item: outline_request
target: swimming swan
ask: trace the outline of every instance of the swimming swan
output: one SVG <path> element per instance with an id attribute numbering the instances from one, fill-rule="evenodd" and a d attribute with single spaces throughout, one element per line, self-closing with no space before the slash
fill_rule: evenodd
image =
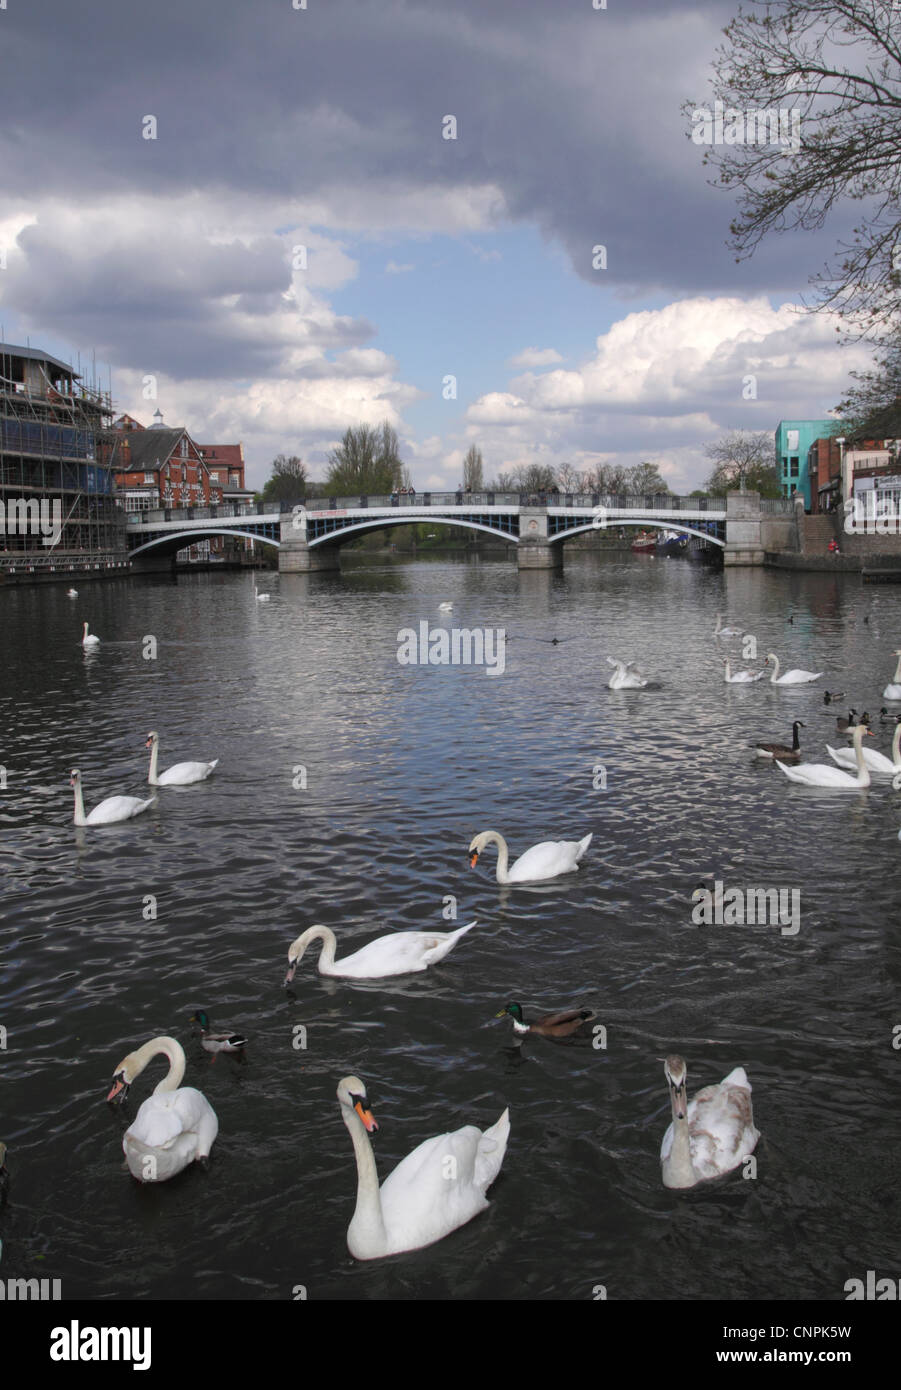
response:
<path id="1" fill-rule="evenodd" d="M 899 657 L 893 679 L 885 688 L 883 692 L 883 698 L 893 700 L 901 700 L 901 649 L 896 649 L 893 654 Z"/>
<path id="2" fill-rule="evenodd" d="M 130 1086 L 155 1056 L 161 1054 L 169 1059 L 169 1071 L 141 1106 L 134 1122 L 123 1137 L 123 1148 L 131 1174 L 141 1182 L 160 1182 L 171 1178 L 197 1160 L 205 1163 L 218 1132 L 218 1119 L 205 1097 L 193 1088 L 179 1088 L 185 1069 L 185 1054 L 180 1044 L 172 1037 L 162 1036 L 150 1041 L 126 1057 L 115 1069 L 113 1085 L 107 1098 L 109 1102 L 123 1103 Z"/>
<path id="3" fill-rule="evenodd" d="M 627 663 L 608 657 L 607 660 L 615 669 L 608 683 L 609 689 L 620 689 L 643 688 L 648 684 L 647 679 L 642 676 L 634 662 Z"/>
<path id="4" fill-rule="evenodd" d="M 776 763 L 791 780 L 806 785 L 822 787 L 837 790 L 854 790 L 869 787 L 871 782 L 870 774 L 863 757 L 862 740 L 865 735 L 872 736 L 867 727 L 859 723 L 853 730 L 853 753 L 858 771 L 856 776 L 831 765 L 802 763 L 795 768 L 789 768 L 776 759 Z"/>
<path id="5" fill-rule="evenodd" d="M 507 843 L 499 833 L 489 830 L 474 837 L 469 848 L 471 868 L 475 867 L 480 854 L 490 842 L 498 846 L 498 855 L 496 876 L 498 883 L 534 882 L 547 880 L 575 870 L 594 837 L 591 833 L 578 842 L 559 841 L 543 842 L 532 847 L 519 857 L 508 871 L 508 861 L 509 853 Z"/>
<path id="6" fill-rule="evenodd" d="M 218 764 L 218 759 L 211 762 L 189 761 L 176 764 L 160 774 L 157 769 L 159 736 L 157 732 L 151 731 L 148 735 L 145 747 L 151 748 L 151 754 L 148 781 L 151 786 L 189 785 L 208 778 Z"/>
<path id="7" fill-rule="evenodd" d="M 672 1055 L 665 1059 L 664 1071 L 670 1090 L 673 1119 L 663 1138 L 660 1155 L 664 1187 L 685 1189 L 732 1171 L 753 1151 L 760 1136 L 753 1122 L 750 1085 L 744 1068 L 735 1068 L 720 1084 L 705 1087 L 688 1102 L 686 1088 L 686 1064 L 680 1056 Z"/>
<path id="8" fill-rule="evenodd" d="M 289 949 L 289 967 L 285 981 L 286 986 L 292 983 L 298 966 L 310 941 L 322 939 L 318 968 L 320 974 L 347 978 L 376 979 L 423 971 L 444 958 L 463 935 L 476 925 L 475 921 L 450 933 L 430 932 L 396 932 L 377 938 L 341 961 L 335 962 L 336 936 L 328 926 L 316 925 L 309 928 L 296 939 Z"/>
<path id="9" fill-rule="evenodd" d="M 70 775 L 70 784 L 74 789 L 74 823 L 78 826 L 101 825 L 117 823 L 135 817 L 148 809 L 156 800 L 155 795 L 145 800 L 128 796 L 112 796 L 99 803 L 86 817 L 84 807 L 80 770 L 74 768 Z"/>
<path id="10" fill-rule="evenodd" d="M 891 775 L 901 770 L 901 723 L 894 730 L 891 759 L 877 750 L 861 747 L 861 754 L 867 768 L 872 772 Z M 849 768 L 856 765 L 856 755 L 853 748 L 836 750 L 827 745 L 827 751 L 838 767 Z"/>
<path id="11" fill-rule="evenodd" d="M 721 626 L 722 614 L 718 611 L 716 627 L 713 635 L 726 637 L 733 636 L 742 636 L 742 629 L 736 628 L 724 628 Z"/>
<path id="12" fill-rule="evenodd" d="M 752 683 L 762 679 L 765 673 L 764 671 L 754 673 L 747 670 L 739 670 L 734 675 L 730 674 L 730 662 L 728 658 L 724 658 L 724 681 L 727 683 Z"/>
<path id="13" fill-rule="evenodd" d="M 509 1110 L 505 1110 L 495 1125 L 483 1132 L 471 1125 L 428 1139 L 406 1156 L 380 1185 L 369 1135 L 379 1128 L 367 1102 L 365 1084 L 356 1076 L 347 1076 L 339 1083 L 337 1094 L 343 1120 L 351 1136 L 356 1157 L 358 1178 L 356 1209 L 347 1232 L 348 1250 L 358 1260 L 374 1259 L 431 1245 L 465 1224 L 489 1206 L 485 1194 L 500 1172 L 510 1131 Z"/>
<path id="14" fill-rule="evenodd" d="M 823 673 L 814 673 L 799 669 L 792 669 L 779 676 L 780 664 L 778 657 L 771 653 L 766 657 L 766 664 L 774 663 L 774 670 L 769 683 L 783 685 L 790 685 L 813 682 L 821 677 Z"/>
<path id="15" fill-rule="evenodd" d="M 83 635 L 81 645 L 85 648 L 91 648 L 100 646 L 100 639 L 95 635 L 89 633 L 89 625 L 86 620 L 83 625 Z"/>

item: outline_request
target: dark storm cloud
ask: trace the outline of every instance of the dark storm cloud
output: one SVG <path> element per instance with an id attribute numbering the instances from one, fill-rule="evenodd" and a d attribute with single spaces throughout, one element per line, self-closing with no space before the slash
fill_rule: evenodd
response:
<path id="1" fill-rule="evenodd" d="M 352 3 L 348 0 L 308 0 L 307 10 L 293 10 L 288 0 L 247 3 L 93 0 L 75 6 L 54 1 L 4 13 L 2 71 L 7 120 L 0 138 L 8 193 L 36 197 L 49 191 L 79 203 L 132 189 L 144 195 L 202 191 L 323 201 L 337 227 L 350 195 L 390 200 L 391 190 L 440 190 L 496 184 L 513 218 L 533 222 L 564 245 L 578 275 L 634 289 L 750 291 L 760 285 L 792 291 L 805 284 L 812 261 L 810 237 L 777 240 L 739 269 L 723 244 L 734 207 L 730 197 L 707 187 L 698 149 L 686 139 L 682 100 L 704 101 L 710 58 L 733 6 L 714 2 L 690 7 L 609 0 L 610 7 L 518 0 L 516 4 Z M 457 142 L 441 139 L 441 120 L 450 113 L 460 122 Z M 607 271 L 591 270 L 592 246 L 607 247 Z M 158 140 L 141 139 L 142 117 L 157 117 Z"/>

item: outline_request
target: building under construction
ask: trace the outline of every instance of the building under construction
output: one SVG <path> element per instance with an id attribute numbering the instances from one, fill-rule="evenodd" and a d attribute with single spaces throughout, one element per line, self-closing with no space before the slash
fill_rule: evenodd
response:
<path id="1" fill-rule="evenodd" d="M 114 487 L 118 435 L 111 428 L 113 412 L 109 393 L 86 385 L 72 367 L 41 350 L 0 343 L 0 582 L 32 581 L 39 578 L 58 579 L 77 575 L 99 577 L 129 568 L 125 536 L 124 513 L 116 501 Z"/>

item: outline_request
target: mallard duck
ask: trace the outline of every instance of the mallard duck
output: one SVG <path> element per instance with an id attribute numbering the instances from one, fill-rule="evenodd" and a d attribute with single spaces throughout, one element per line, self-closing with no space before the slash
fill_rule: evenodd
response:
<path id="1" fill-rule="evenodd" d="M 204 1049 L 213 1054 L 214 1063 L 219 1052 L 235 1053 L 242 1053 L 247 1041 L 243 1035 L 211 1032 L 208 1014 L 203 1010 L 198 1010 L 191 1017 L 190 1021 L 201 1028 L 201 1044 Z"/>
<path id="2" fill-rule="evenodd" d="M 591 1009 L 571 1009 L 548 1014 L 529 1023 L 524 1020 L 522 1006 L 516 1002 L 511 1002 L 496 1014 L 496 1019 L 509 1015 L 512 1019 L 515 1033 L 520 1037 L 530 1033 L 552 1039 L 569 1038 L 597 1016 Z"/>
<path id="3" fill-rule="evenodd" d="M 757 756 L 771 759 L 778 758 L 784 762 L 798 762 L 800 758 L 800 744 L 798 731 L 800 727 L 806 727 L 802 721 L 798 720 L 793 723 L 793 742 L 791 746 L 782 745 L 774 743 L 759 743 L 755 746 Z"/>
<path id="4" fill-rule="evenodd" d="M 824 703 L 827 704 L 839 701 L 845 699 L 845 692 L 830 692 L 828 691 L 824 693 Z"/>

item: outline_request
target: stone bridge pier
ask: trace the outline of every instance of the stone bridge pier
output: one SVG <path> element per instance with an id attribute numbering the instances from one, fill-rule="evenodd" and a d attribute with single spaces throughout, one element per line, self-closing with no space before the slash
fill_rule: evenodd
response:
<path id="1" fill-rule="evenodd" d="M 278 567 L 280 573 L 302 573 L 340 571 L 339 545 L 335 544 L 318 545 L 313 547 L 309 545 L 305 515 L 292 514 L 282 516 L 280 527 L 280 548 L 278 554 Z"/>
<path id="2" fill-rule="evenodd" d="M 520 537 L 517 549 L 517 560 L 519 569 L 553 569 L 563 567 L 563 547 L 562 540 L 552 544 L 549 539 L 547 509 L 543 507 L 534 507 L 522 506 L 520 510 Z"/>

